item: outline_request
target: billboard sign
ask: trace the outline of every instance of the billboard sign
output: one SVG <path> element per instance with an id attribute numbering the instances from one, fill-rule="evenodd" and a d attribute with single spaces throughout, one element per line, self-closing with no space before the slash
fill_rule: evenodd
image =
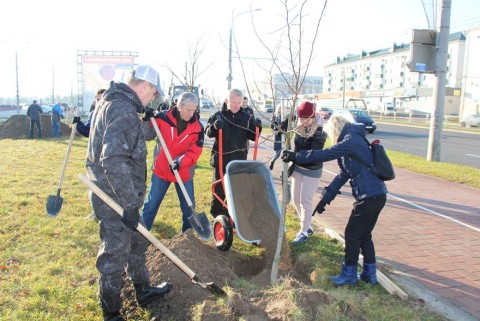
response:
<path id="1" fill-rule="evenodd" d="M 112 52 L 95 52 L 95 54 L 79 54 L 79 62 L 81 62 L 81 98 L 82 96 L 80 107 L 84 112 L 89 110 L 91 105 L 95 98 L 96 91 L 102 88 L 108 89 L 110 81 L 125 81 L 130 70 L 133 69 L 136 63 L 137 53 L 128 52 L 128 54 L 124 55 L 122 54 L 112 55 Z"/>

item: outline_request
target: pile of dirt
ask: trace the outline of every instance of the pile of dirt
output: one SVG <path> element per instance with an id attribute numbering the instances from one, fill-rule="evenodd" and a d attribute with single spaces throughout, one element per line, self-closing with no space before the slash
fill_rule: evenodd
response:
<path id="1" fill-rule="evenodd" d="M 196 284 L 192 283 L 189 277 L 157 249 L 151 245 L 147 253 L 147 265 L 151 273 L 151 284 L 158 284 L 168 280 L 173 286 L 172 291 L 163 298 L 153 301 L 147 308 L 152 316 L 152 320 L 239 320 L 288 320 L 294 311 L 299 307 L 303 309 L 302 314 L 306 316 L 305 320 L 316 319 L 318 306 L 336 301 L 323 291 L 309 288 L 309 272 L 298 264 L 294 266 L 291 261 L 288 244 L 283 240 L 281 257 L 278 276 L 282 283 L 282 287 L 271 287 L 271 270 L 277 243 L 279 220 L 268 201 L 265 183 L 262 178 L 253 174 L 245 174 L 232 176 L 232 189 L 236 191 L 234 199 L 242 204 L 242 228 L 245 233 L 257 236 L 261 239 L 260 257 L 243 256 L 233 250 L 223 252 L 218 250 L 213 242 L 206 242 L 198 239 L 191 230 L 163 242 L 165 246 L 169 249 L 192 270 L 204 284 L 211 282 L 227 291 L 227 296 L 221 300 L 210 292 Z M 132 284 L 127 278 L 122 293 L 124 305 L 122 313 L 129 320 L 139 319 L 139 313 Z M 255 286 L 256 290 L 235 289 L 239 277 Z M 351 320 L 363 320 L 351 314 L 350 309 L 345 309 L 345 316 Z M 291 276 L 298 276 L 298 280 Z"/>
<path id="2" fill-rule="evenodd" d="M 28 116 L 24 115 L 13 115 L 5 121 L 1 123 L 0 128 L 0 139 L 25 139 L 29 137 L 30 125 L 30 120 Z M 51 115 L 41 115 L 42 138 L 51 138 Z M 63 136 L 68 135 L 72 132 L 70 126 L 61 122 L 60 125 L 61 135 Z M 34 134 L 34 138 L 37 139 L 38 130 L 35 127 Z"/>

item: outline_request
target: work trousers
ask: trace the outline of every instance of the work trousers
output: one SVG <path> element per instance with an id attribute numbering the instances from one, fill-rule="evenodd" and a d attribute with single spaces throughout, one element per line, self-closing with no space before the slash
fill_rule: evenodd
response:
<path id="1" fill-rule="evenodd" d="M 99 294 L 100 304 L 103 309 L 110 312 L 115 312 L 120 310 L 122 306 L 121 297 L 121 290 L 123 286 L 123 280 L 122 275 L 125 270 L 134 284 L 146 284 L 149 280 L 149 272 L 146 266 L 146 251 L 150 243 L 142 234 L 127 227 L 121 220 L 121 216 L 96 196 L 90 192 L 90 200 L 96 216 L 100 222 L 100 237 L 102 244 L 97 254 L 96 267 L 100 273 L 99 282 Z"/>
<path id="2" fill-rule="evenodd" d="M 34 137 L 34 127 L 36 126 L 38 133 L 38 138 L 41 139 L 42 137 L 42 131 L 40 119 L 36 120 L 30 120 L 30 127 L 29 138 L 33 139 Z"/>
<path id="3" fill-rule="evenodd" d="M 364 257 L 364 263 L 376 263 L 374 244 L 372 240 L 372 232 L 377 221 L 378 217 L 386 202 L 386 195 L 383 194 L 358 201 L 354 203 L 352 211 L 349 220 L 345 229 L 345 265 L 350 266 L 356 266 L 358 262 L 360 251 L 360 249 Z"/>

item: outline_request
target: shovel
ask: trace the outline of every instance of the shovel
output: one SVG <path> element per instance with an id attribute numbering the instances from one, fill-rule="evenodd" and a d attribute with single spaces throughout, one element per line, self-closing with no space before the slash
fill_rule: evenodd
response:
<path id="1" fill-rule="evenodd" d="M 204 212 L 196 213 L 195 208 L 188 194 L 177 170 L 173 170 L 174 174 L 179 185 L 181 189 L 187 203 L 191 210 L 192 214 L 188 219 L 191 225 L 195 231 L 201 238 L 205 240 L 209 240 L 212 234 L 209 220 Z M 173 166 L 173 161 L 169 151 L 154 118 L 150 119 L 159 139 L 168 161 L 171 166 Z"/>
<path id="2" fill-rule="evenodd" d="M 64 161 L 59 183 L 56 195 L 49 195 L 47 199 L 46 209 L 47 213 L 50 217 L 56 217 L 59 213 L 61 209 L 63 203 L 63 199 L 60 195 L 61 188 L 63 181 L 68 161 L 69 155 L 71 150 L 72 144 L 76 129 L 76 123 L 72 124 L 72 129 L 70 137 L 66 155 Z"/>
<path id="3" fill-rule="evenodd" d="M 137 227 L 137 231 L 141 233 L 146 238 L 165 255 L 192 280 L 192 282 L 209 291 L 216 296 L 225 296 L 226 292 L 221 288 L 212 282 L 208 283 L 202 282 L 191 269 L 172 252 L 148 231 L 143 225 L 139 224 Z M 84 175 L 79 173 L 78 177 L 91 191 L 120 215 L 123 215 L 123 208 L 113 200 L 104 192 Z"/>

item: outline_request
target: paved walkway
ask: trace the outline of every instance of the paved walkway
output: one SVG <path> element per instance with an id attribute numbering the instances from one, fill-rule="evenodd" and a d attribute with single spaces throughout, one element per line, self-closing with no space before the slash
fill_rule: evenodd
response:
<path id="1" fill-rule="evenodd" d="M 420 298 L 443 312 L 453 320 L 480 320 L 480 190 L 400 169 L 396 169 L 396 179 L 387 183 L 389 193 L 387 203 L 373 232 L 378 262 L 381 268 L 387 267 L 399 276 L 393 279 L 406 292 L 413 298 Z M 322 215 L 316 215 L 314 219 L 316 226 L 330 228 L 342 235 L 354 201 L 348 183 L 342 191 Z M 320 194 L 324 187 L 328 185 L 339 170 L 335 162 L 327 162 L 319 187 L 315 203 L 319 200 Z M 272 173 L 277 190 L 281 191 L 280 179 L 281 161 L 279 158 Z M 272 149 L 259 148 L 257 159 L 267 161 L 274 153 Z"/>

